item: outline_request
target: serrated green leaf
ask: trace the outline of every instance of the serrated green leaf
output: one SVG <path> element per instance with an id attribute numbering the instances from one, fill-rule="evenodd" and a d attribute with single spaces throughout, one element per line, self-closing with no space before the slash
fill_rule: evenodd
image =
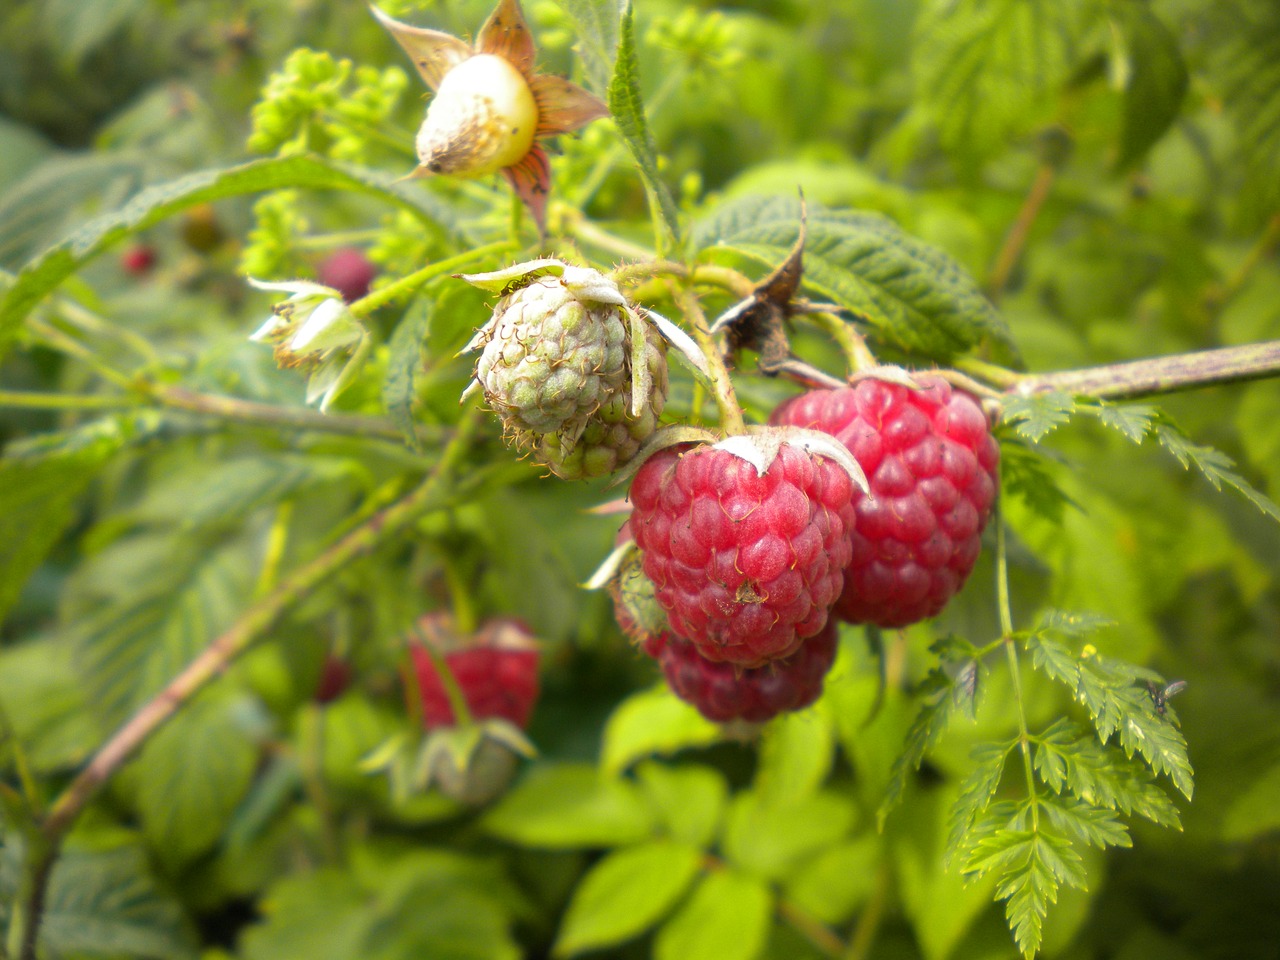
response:
<path id="1" fill-rule="evenodd" d="M 594 865 L 580 881 L 567 908 L 553 951 L 557 956 L 570 956 L 586 951 L 620 943 L 637 935 L 658 923 L 684 894 L 700 868 L 703 854 L 697 848 L 666 840 L 658 840 L 613 852 Z"/>
<path id="2" fill-rule="evenodd" d="M 1087 709 L 1102 742 L 1106 743 L 1114 735 L 1127 755 L 1140 754 L 1155 772 L 1169 775 L 1177 789 L 1190 799 L 1193 789 L 1193 772 L 1188 758 L 1185 738 L 1168 716 L 1157 714 L 1152 697 L 1138 682 L 1162 682 L 1158 675 L 1111 658 L 1105 658 L 1095 652 L 1074 656 L 1066 646 L 1045 635 L 1047 627 L 1032 633 L 1027 642 L 1035 667 L 1068 687 L 1075 699 Z"/>
<path id="3" fill-rule="evenodd" d="M 970 756 L 972 766 L 961 786 L 961 791 L 949 815 L 948 838 L 944 855 L 945 861 L 950 862 L 968 841 L 974 824 L 988 809 L 1002 778 L 1007 757 L 1015 745 L 1008 743 L 988 743 L 975 746 Z"/>
<path id="4" fill-rule="evenodd" d="M 413 410 L 417 395 L 417 377 L 423 366 L 423 351 L 435 311 L 439 290 L 432 288 L 417 297 L 401 319 L 389 341 L 387 367 L 382 392 L 382 398 L 389 418 L 401 431 L 408 446 L 416 451 L 421 449 Z"/>
<path id="5" fill-rule="evenodd" d="M 583 764 L 538 766 L 480 820 L 485 831 L 506 840 L 532 847 L 566 848 L 620 845 L 640 841 L 652 835 L 654 823 L 652 811 L 635 786 L 626 781 L 603 776 L 592 766 Z"/>
<path id="6" fill-rule="evenodd" d="M 182 865 L 211 849 L 219 841 L 237 805 L 247 792 L 257 765 L 259 749 L 253 738 L 253 724 L 262 722 L 255 716 L 254 703 L 245 697 L 205 696 L 189 705 L 146 744 L 136 763 L 140 776 L 137 806 L 145 834 L 169 865 Z"/>
<path id="7" fill-rule="evenodd" d="M 945 253 L 903 232 L 891 221 L 881 215 L 809 207 L 804 255 L 805 285 L 822 298 L 843 305 L 876 326 L 878 334 L 893 345 L 942 361 L 986 341 L 999 349 L 1013 361 L 1017 352 L 1007 327 L 971 277 Z M 772 268 L 786 259 L 798 237 L 800 208 L 797 199 L 745 197 L 715 211 L 695 232 L 693 244 L 701 257 L 729 252 L 755 260 Z"/>
<path id="8" fill-rule="evenodd" d="M 761 745 L 754 787 L 765 803 L 790 800 L 812 793 L 825 781 L 835 758 L 835 729 L 827 716 L 820 711 L 812 710 L 800 713 L 784 714 L 767 727 Z"/>
<path id="9" fill-rule="evenodd" d="M 1021 441 L 1009 440 L 1001 445 L 1000 475 L 1003 495 L 1019 497 L 1032 512 L 1057 526 L 1062 524 L 1066 506 L 1071 506 L 1080 509 L 1080 505 L 1065 493 L 1054 476 L 1043 454 L 1024 446 Z"/>
<path id="10" fill-rule="evenodd" d="M 1157 423 L 1155 429 L 1158 440 L 1179 462 L 1184 468 L 1195 466 L 1217 491 L 1224 485 L 1233 488 L 1264 514 L 1280 523 L 1280 506 L 1253 486 L 1234 470 L 1235 464 L 1231 458 L 1212 447 L 1195 444 L 1169 423 Z"/>
<path id="11" fill-rule="evenodd" d="M 1176 120 L 1189 84 L 1189 76 L 1176 37 L 1146 3 L 1121 3 L 1113 6 L 1115 21 L 1123 38 L 1123 72 L 1126 78 L 1123 97 L 1123 119 L 1118 168 L 1125 169 L 1140 161 Z"/>
<path id="12" fill-rule="evenodd" d="M 556 0 L 575 25 L 578 41 L 576 48 L 583 61 L 588 88 L 602 96 L 607 92 L 618 48 L 621 24 L 621 6 L 617 0 Z"/>
<path id="13" fill-rule="evenodd" d="M 964 701 L 956 696 L 957 690 L 952 677 L 941 669 L 934 669 L 921 681 L 919 694 L 925 699 L 907 732 L 903 749 L 894 762 L 881 804 L 877 812 L 878 825 L 881 830 L 889 814 L 901 800 L 906 787 L 907 779 L 913 771 L 918 770 L 928 750 L 935 745 L 946 731 L 957 710 Z"/>
<path id="14" fill-rule="evenodd" d="M 246 543 L 235 540 L 198 550 L 190 540 L 175 544 L 170 537 L 165 548 L 151 557 L 147 569 L 138 571 L 138 590 L 72 626 L 67 634 L 79 648 L 77 660 L 92 701 L 107 721 L 117 721 L 163 687 L 236 618 L 250 595 L 252 570 L 246 558 Z"/>
<path id="15" fill-rule="evenodd" d="M 757 879 L 727 868 L 705 876 L 685 903 L 658 931 L 654 944 L 655 960 L 753 960 L 761 954 L 767 939 L 772 916 L 772 896 L 767 886 Z"/>
<path id="16" fill-rule="evenodd" d="M 659 256 L 667 249 L 679 246 L 680 231 L 678 211 L 669 189 L 660 174 L 656 146 L 648 126 L 639 81 L 639 64 L 634 33 L 633 11 L 629 1 L 621 20 L 615 69 L 608 85 L 608 106 L 620 132 L 635 160 L 649 199 L 652 218 L 659 236 Z"/>
<path id="17" fill-rule="evenodd" d="M 1103 425 L 1120 432 L 1132 442 L 1140 444 L 1150 431 L 1158 411 L 1154 406 L 1143 404 L 1129 404 L 1117 405 L 1100 402 L 1081 405 L 1078 409 L 1082 412 L 1095 416 Z"/>
<path id="18" fill-rule="evenodd" d="M 1037 443 L 1056 428 L 1068 422 L 1076 407 L 1075 401 L 1069 396 L 1058 391 L 1050 391 L 1026 396 L 1014 397 L 1005 402 L 1001 414 L 1002 421 L 1013 425 L 1018 434 Z"/>
<path id="19" fill-rule="evenodd" d="M 1066 798 L 1062 799 L 1040 798 L 1039 803 L 1041 811 L 1047 814 L 1050 820 L 1059 831 L 1078 840 L 1100 848 L 1110 846 L 1131 847 L 1132 842 L 1127 829 L 1111 810 L 1093 805 L 1078 798 Z"/>
<path id="20" fill-rule="evenodd" d="M 755 792 L 740 793 L 732 801 L 727 818 L 722 845 L 725 856 L 731 863 L 760 877 L 775 879 L 785 876 L 799 861 L 824 847 L 842 840 L 855 821 L 856 812 L 850 799 L 830 791 L 823 791 L 788 802 L 765 803 Z"/>
<path id="21" fill-rule="evenodd" d="M 237 166 L 199 171 L 167 183 L 145 188 L 119 209 L 98 217 L 27 264 L 0 303 L 0 349 L 10 342 L 19 324 L 40 301 L 70 275 L 119 240 L 194 206 L 228 197 L 286 188 L 350 191 L 374 196 L 409 211 L 425 223 L 448 225 L 453 218 L 446 207 L 421 189 L 399 182 L 389 175 L 306 156 L 258 160 Z"/>
<path id="22" fill-rule="evenodd" d="M 653 762 L 644 762 L 636 770 L 638 781 L 654 805 L 670 836 L 679 841 L 703 849 L 710 848 L 718 835 L 728 795 L 728 785 L 722 773 L 710 767 L 696 766 L 673 767 Z"/>
<path id="23" fill-rule="evenodd" d="M 720 727 L 700 715 L 696 709 L 677 699 L 665 685 L 631 695 L 622 702 L 610 716 L 604 727 L 601 766 L 606 773 L 618 774 L 639 759 L 653 755 L 668 755 L 682 749 L 710 744 L 720 740 Z"/>
<path id="24" fill-rule="evenodd" d="M 917 18 L 911 64 L 919 105 L 938 127 L 942 143 L 952 154 L 977 162 L 1007 143 L 1067 77 L 1074 64 L 1075 49 L 1089 21 L 1082 3 L 1050 3 L 1037 0 L 927 0 Z"/>

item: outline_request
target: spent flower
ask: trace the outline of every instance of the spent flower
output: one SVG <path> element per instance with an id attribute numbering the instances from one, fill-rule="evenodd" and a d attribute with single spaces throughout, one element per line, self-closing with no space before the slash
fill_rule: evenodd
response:
<path id="1" fill-rule="evenodd" d="M 258 289 L 291 293 L 288 299 L 274 305 L 271 316 L 250 337 L 250 341 L 271 343 L 277 364 L 283 369 L 297 368 L 309 373 L 306 403 L 319 401 L 320 411 L 326 411 L 333 399 L 355 378 L 372 346 L 368 330 L 348 308 L 340 292 L 330 287 L 308 281 L 265 283 L 250 278 L 249 283 Z"/>
<path id="2" fill-rule="evenodd" d="M 373 13 L 407 53 L 426 84 L 435 94 L 415 140 L 420 164 L 410 176 L 423 177 L 439 174 L 473 178 L 501 171 L 543 229 L 550 182 L 549 162 L 539 139 L 569 132 L 609 113 L 604 103 L 568 79 L 535 72 L 536 47 L 518 0 L 500 0 L 472 45 L 445 32 L 409 26 L 372 7 Z"/>

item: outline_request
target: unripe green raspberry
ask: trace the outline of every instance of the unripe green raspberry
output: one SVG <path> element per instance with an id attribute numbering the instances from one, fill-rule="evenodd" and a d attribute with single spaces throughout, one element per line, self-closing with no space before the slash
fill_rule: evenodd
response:
<path id="1" fill-rule="evenodd" d="M 576 443 L 567 443 L 565 435 L 558 433 L 546 434 L 539 438 L 534 455 L 558 476 L 565 479 L 581 479 L 608 475 L 628 463 L 636 454 L 644 442 L 655 432 L 667 398 L 668 378 L 665 342 L 651 323 L 643 319 L 645 364 L 649 375 L 645 380 L 649 387 L 648 396 L 642 398 L 638 415 L 633 415 L 633 389 L 630 377 L 589 419 Z"/>
<path id="2" fill-rule="evenodd" d="M 475 336 L 466 350 L 482 349 L 468 393 L 479 388 L 504 425 L 509 440 L 519 449 L 530 451 L 563 478 L 602 476 L 629 460 L 655 428 L 666 399 L 667 379 L 665 343 L 651 322 L 631 309 L 615 284 L 597 271 L 543 259 L 493 273 L 465 276 L 471 284 L 504 292 L 489 322 Z"/>

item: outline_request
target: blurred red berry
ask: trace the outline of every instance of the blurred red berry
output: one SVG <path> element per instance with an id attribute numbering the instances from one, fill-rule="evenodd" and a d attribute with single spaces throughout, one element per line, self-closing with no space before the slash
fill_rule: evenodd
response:
<path id="1" fill-rule="evenodd" d="M 126 249 L 121 255 L 120 262 L 122 269 L 131 276 L 142 277 L 150 273 L 158 261 L 158 255 L 156 249 L 148 243 L 137 243 Z"/>
<path id="2" fill-rule="evenodd" d="M 371 284 L 378 272 L 376 265 L 358 248 L 343 248 L 336 251 L 319 264 L 317 271 L 319 282 L 338 291 L 348 303 L 355 301 L 367 295 Z"/>
<path id="3" fill-rule="evenodd" d="M 330 653 L 326 658 L 323 665 L 320 677 L 313 695 L 313 700 L 320 704 L 327 704 L 336 699 L 346 690 L 352 678 L 353 672 L 349 662 Z"/>
<path id="4" fill-rule="evenodd" d="M 471 638 L 453 638 L 437 624 L 424 632 L 443 657 L 466 702 L 473 719 L 502 718 L 523 729 L 527 724 L 539 691 L 538 661 L 539 653 L 531 635 L 521 624 L 510 620 L 495 620 L 487 623 Z M 409 649 L 419 686 L 425 724 L 429 727 L 454 726 L 456 721 L 445 683 L 439 675 L 429 652 L 422 643 L 414 642 Z"/>

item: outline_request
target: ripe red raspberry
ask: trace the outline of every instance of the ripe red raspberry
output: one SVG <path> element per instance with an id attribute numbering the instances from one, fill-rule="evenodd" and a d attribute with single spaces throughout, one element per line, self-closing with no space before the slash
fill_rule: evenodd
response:
<path id="1" fill-rule="evenodd" d="M 998 447 L 978 402 L 938 377 L 926 374 L 915 377 L 920 389 L 878 379 L 864 379 L 849 388 L 813 390 L 777 407 L 769 422 L 817 429 L 834 435 L 848 447 L 867 475 L 872 495 L 853 492 L 857 518 L 852 538 L 853 556 L 835 614 L 850 622 L 898 628 L 936 615 L 965 582 L 980 552 L 981 534 L 990 515 L 997 488 Z"/>
<path id="2" fill-rule="evenodd" d="M 317 272 L 319 282 L 338 291 L 348 303 L 362 298 L 369 292 L 370 286 L 378 271 L 377 266 L 358 248 L 343 248 L 336 251 L 319 264 Z"/>
<path id="3" fill-rule="evenodd" d="M 817 700 L 822 691 L 824 679 L 835 659 L 837 640 L 835 621 L 831 620 L 818 634 L 805 640 L 792 656 L 752 669 L 742 669 L 726 663 L 714 663 L 699 655 L 694 644 L 669 636 L 657 656 L 668 683 L 678 697 L 696 707 L 703 716 L 720 723 L 742 720 L 754 723 L 762 722 L 784 712 L 802 709 Z"/>
<path id="4" fill-rule="evenodd" d="M 442 652 L 446 663 L 463 694 L 474 720 L 500 717 L 523 729 L 526 725 L 539 692 L 538 651 L 527 631 L 514 621 L 497 620 L 488 622 L 472 639 L 460 641 L 460 647 Z M 417 677 L 426 727 L 456 726 L 456 719 L 444 684 L 426 648 L 421 643 L 412 643 L 410 652 Z M 440 635 L 428 631 L 429 638 Z"/>
<path id="5" fill-rule="evenodd" d="M 629 493 L 634 508 L 630 525 L 643 557 L 643 568 L 675 634 L 694 643 L 705 658 L 753 668 L 795 652 L 802 640 L 820 631 L 839 592 L 850 556 L 853 480 L 840 464 L 785 442 L 765 472 L 721 446 L 670 447 L 655 454 L 637 472 Z"/>

